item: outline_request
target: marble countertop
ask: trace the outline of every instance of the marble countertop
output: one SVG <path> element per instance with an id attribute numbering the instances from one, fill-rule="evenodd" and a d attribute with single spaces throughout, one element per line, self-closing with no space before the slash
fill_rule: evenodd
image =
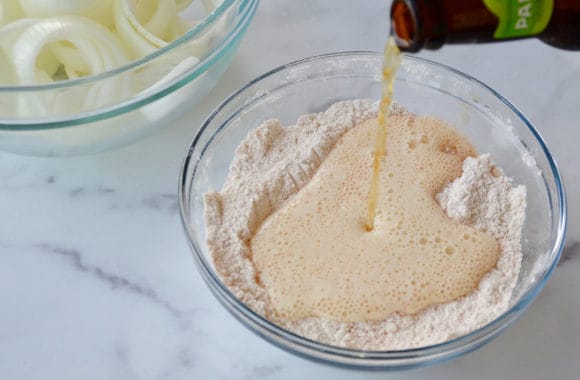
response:
<path id="1" fill-rule="evenodd" d="M 271 0 L 262 2 L 251 27 L 231 67 L 207 99 L 173 125 L 144 140 L 120 149 L 86 157 L 42 159 L 0 153 L 0 379 L 292 379 L 296 378 L 339 379 L 383 379 L 386 374 L 344 370 L 309 362 L 272 346 L 244 328 L 215 300 L 196 270 L 180 224 L 177 201 L 177 180 L 181 161 L 201 121 L 227 95 L 262 72 L 293 60 L 327 52 L 354 50 L 382 50 L 387 32 L 388 1 L 347 1 L 295 1 Z M 419 55 L 453 66 L 487 83 L 519 107 L 539 129 L 558 161 L 567 187 L 570 215 L 568 237 L 563 259 L 544 290 L 526 313 L 513 327 L 488 345 L 461 358 L 434 367 L 388 374 L 392 379 L 576 378 L 580 370 L 580 224 L 580 149 L 580 54 L 555 49 L 533 40 L 477 46 L 452 46 Z"/>

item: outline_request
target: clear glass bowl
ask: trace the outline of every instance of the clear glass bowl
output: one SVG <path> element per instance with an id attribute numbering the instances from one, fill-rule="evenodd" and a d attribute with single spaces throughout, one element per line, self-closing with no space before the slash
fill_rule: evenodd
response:
<path id="1" fill-rule="evenodd" d="M 216 10 L 184 35 L 149 56 L 112 71 L 89 77 L 36 86 L 0 86 L 0 149 L 21 154 L 47 156 L 58 156 L 91 153 L 122 145 L 145 136 L 155 130 L 169 124 L 187 108 L 199 101 L 211 90 L 229 65 L 238 46 L 256 10 L 259 0 L 223 0 Z M 200 2 L 195 1 L 180 13 L 184 19 L 198 19 L 202 16 Z"/>
<path id="2" fill-rule="evenodd" d="M 396 79 L 394 99 L 410 111 L 419 114 L 430 114 L 449 122 L 470 139 L 480 153 L 489 152 L 501 168 L 517 182 L 527 186 L 528 203 L 522 241 L 524 258 L 521 272 L 507 311 L 489 324 L 469 334 L 444 343 L 416 349 L 397 351 L 360 351 L 329 346 L 293 334 L 271 323 L 242 304 L 220 280 L 206 246 L 203 196 L 208 190 L 221 189 L 236 147 L 245 137 L 248 132 L 270 118 L 278 118 L 286 125 L 293 124 L 300 115 L 324 110 L 337 101 L 360 98 L 380 98 L 381 53 L 350 52 L 319 56 L 292 63 L 274 70 L 256 79 L 224 101 L 203 124 L 185 158 L 180 179 L 180 202 L 183 225 L 197 265 L 208 286 L 225 307 L 247 327 L 267 340 L 289 351 L 310 359 L 350 367 L 391 369 L 416 367 L 440 362 L 472 351 L 498 335 L 521 315 L 545 284 L 557 263 L 563 247 L 567 220 L 564 188 L 555 162 L 539 134 L 524 116 L 500 95 L 486 85 L 454 69 L 422 59 L 406 56 Z"/>

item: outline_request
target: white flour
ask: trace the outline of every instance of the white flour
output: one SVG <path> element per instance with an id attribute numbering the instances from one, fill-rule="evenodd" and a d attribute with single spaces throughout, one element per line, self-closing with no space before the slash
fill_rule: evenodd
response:
<path id="1" fill-rule="evenodd" d="M 351 348 L 371 350 L 394 350 L 412 348 L 439 343 L 465 334 L 489 322 L 506 310 L 519 273 L 522 254 L 520 240 L 525 211 L 525 186 L 515 186 L 496 168 L 488 155 L 465 159 L 462 176 L 444 188 L 437 199 L 450 218 L 490 233 L 497 239 L 502 251 L 496 268 L 486 275 L 476 291 L 457 301 L 430 307 L 413 316 L 395 314 L 382 321 L 346 323 L 316 317 L 298 321 L 275 320 L 273 315 L 267 292 L 256 280 L 249 241 L 264 219 L 276 210 L 311 179 L 321 163 L 344 133 L 363 121 L 376 117 L 376 104 L 368 99 L 336 103 L 324 113 L 301 116 L 296 125 L 284 129 L 278 120 L 270 120 L 251 132 L 238 148 L 222 191 L 205 194 L 208 246 L 218 272 L 224 282 L 239 299 L 255 311 L 283 327 L 298 334 L 323 343 Z M 399 107 L 395 107 L 390 112 L 405 112 Z"/>

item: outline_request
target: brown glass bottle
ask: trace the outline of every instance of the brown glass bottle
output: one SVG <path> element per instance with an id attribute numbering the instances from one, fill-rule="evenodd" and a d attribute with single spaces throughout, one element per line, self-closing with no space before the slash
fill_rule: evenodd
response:
<path id="1" fill-rule="evenodd" d="M 391 31 L 400 50 L 415 52 L 424 48 L 431 49 L 436 49 L 446 44 L 492 42 L 508 39 L 494 37 L 499 23 L 498 17 L 488 9 L 483 0 L 393 0 L 391 11 Z M 540 33 L 526 37 L 536 37 L 548 44 L 559 48 L 573 50 L 580 50 L 580 0 L 554 0 L 552 13 L 547 25 Z M 512 1 L 524 4 L 527 0 L 502 0 L 507 2 Z"/>

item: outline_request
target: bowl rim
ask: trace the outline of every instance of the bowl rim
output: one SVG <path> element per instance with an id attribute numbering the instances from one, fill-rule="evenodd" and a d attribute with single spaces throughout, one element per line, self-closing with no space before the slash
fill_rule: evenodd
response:
<path id="1" fill-rule="evenodd" d="M 239 4 L 241 10 L 238 21 L 216 46 L 196 64 L 163 85 L 151 91 L 145 90 L 119 103 L 84 112 L 33 119 L 0 119 L 0 131 L 25 131 L 62 128 L 85 124 L 121 115 L 151 103 L 172 93 L 203 74 L 211 67 L 239 41 L 252 19 L 259 4 L 259 0 L 225 0 L 201 22 L 186 33 L 167 45 L 144 57 L 117 68 L 96 75 L 42 85 L 10 86 L 0 86 L 0 94 L 25 92 L 29 93 L 49 91 L 72 87 L 101 81 L 132 70 L 149 62 L 187 43 L 208 28 L 235 4 Z"/>
<path id="2" fill-rule="evenodd" d="M 357 350 L 328 345 L 297 335 L 278 326 L 252 310 L 239 300 L 221 280 L 204 256 L 191 233 L 190 183 L 187 178 L 193 179 L 200 160 L 208 146 L 227 123 L 249 105 L 262 97 L 255 98 L 243 104 L 219 126 L 194 158 L 193 153 L 210 124 L 225 108 L 247 90 L 259 82 L 279 72 L 314 61 L 335 58 L 357 56 L 381 59 L 383 53 L 371 51 L 345 51 L 313 56 L 294 61 L 271 70 L 255 78 L 225 99 L 206 119 L 194 137 L 182 164 L 179 178 L 178 195 L 182 225 L 199 271 L 212 292 L 227 309 L 249 329 L 276 345 L 308 359 L 335 365 L 360 368 L 414 368 L 447 360 L 475 349 L 489 341 L 514 322 L 536 297 L 545 285 L 559 261 L 564 245 L 567 227 L 567 203 L 564 185 L 556 162 L 541 135 L 524 115 L 505 98 L 489 86 L 465 73 L 443 64 L 415 56 L 405 55 L 403 59 L 409 61 L 435 67 L 449 72 L 471 82 L 489 92 L 520 118 L 536 140 L 547 160 L 556 187 L 555 196 L 560 209 L 556 219 L 557 227 L 555 240 L 549 251 L 553 259 L 543 276 L 510 308 L 487 324 L 465 335 L 437 344 L 412 349 L 384 351 L 378 350 Z M 255 328 L 257 325 L 275 337 L 269 336 Z M 315 351 L 319 356 L 306 355 L 305 350 L 310 352 Z M 283 345 L 276 337 L 283 339 Z M 390 361 L 402 361 L 394 364 Z M 189 176 L 190 168 L 194 169 Z"/>

